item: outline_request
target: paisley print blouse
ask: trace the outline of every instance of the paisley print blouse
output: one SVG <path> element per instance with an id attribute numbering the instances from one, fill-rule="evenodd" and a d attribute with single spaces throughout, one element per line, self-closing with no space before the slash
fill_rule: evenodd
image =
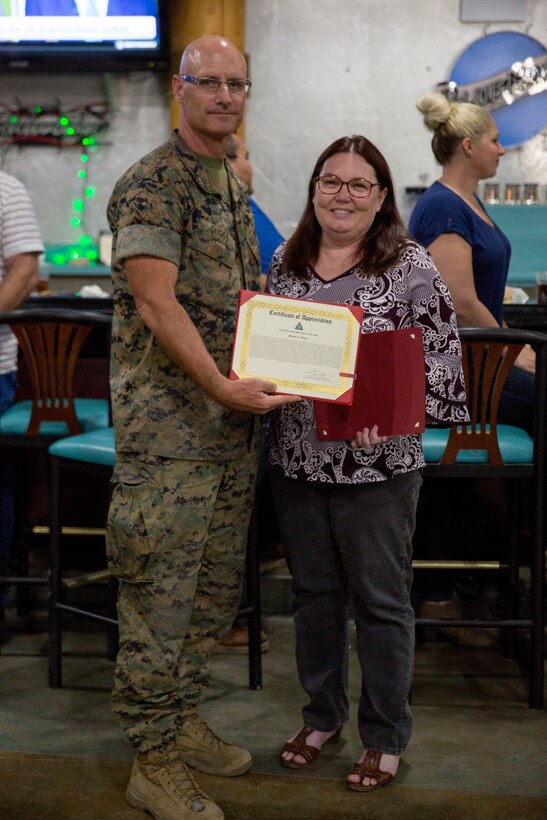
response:
<path id="1" fill-rule="evenodd" d="M 466 422 L 465 390 L 461 362 L 461 350 L 455 313 L 447 287 L 428 253 L 422 246 L 410 241 L 402 249 L 399 262 L 383 274 L 374 276 L 355 266 L 332 281 L 324 281 L 310 266 L 310 279 L 303 281 L 280 271 L 285 245 L 279 247 L 271 262 L 267 290 L 273 294 L 308 300 L 361 306 L 364 310 L 362 333 L 387 331 L 411 327 L 422 328 L 426 373 L 426 424 L 443 425 Z M 391 437 L 386 443 L 368 449 L 353 450 L 349 441 L 319 441 L 316 434 L 312 401 L 305 400 L 276 409 L 270 425 L 269 461 L 288 478 L 324 483 L 355 484 L 387 480 L 424 466 L 420 434 Z"/>

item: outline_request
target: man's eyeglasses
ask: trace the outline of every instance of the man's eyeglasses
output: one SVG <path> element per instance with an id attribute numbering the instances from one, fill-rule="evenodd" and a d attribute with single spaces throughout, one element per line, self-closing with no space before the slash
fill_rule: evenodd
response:
<path id="1" fill-rule="evenodd" d="M 236 96 L 246 94 L 249 90 L 252 84 L 250 80 L 232 79 L 225 81 L 216 78 L 204 77 L 199 77 L 182 74 L 178 76 L 185 81 L 194 84 L 203 91 L 207 93 L 213 94 L 218 92 L 223 84 L 226 86 L 230 94 Z"/>
<path id="2" fill-rule="evenodd" d="M 340 191 L 343 185 L 346 185 L 349 194 L 354 197 L 359 198 L 364 198 L 370 196 L 373 187 L 384 187 L 379 183 L 372 183 L 365 179 L 355 178 L 348 181 L 343 181 L 335 175 L 323 175 L 315 178 L 318 187 L 321 192 L 328 195 L 335 195 Z"/>

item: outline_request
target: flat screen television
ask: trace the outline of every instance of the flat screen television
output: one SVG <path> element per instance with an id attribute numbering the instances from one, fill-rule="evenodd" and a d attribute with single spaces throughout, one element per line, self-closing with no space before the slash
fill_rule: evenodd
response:
<path id="1" fill-rule="evenodd" d="M 0 69 L 6 71 L 71 71 L 160 70 L 169 67 L 168 24 L 168 0 L 11 0 L 7 4 L 0 2 Z"/>

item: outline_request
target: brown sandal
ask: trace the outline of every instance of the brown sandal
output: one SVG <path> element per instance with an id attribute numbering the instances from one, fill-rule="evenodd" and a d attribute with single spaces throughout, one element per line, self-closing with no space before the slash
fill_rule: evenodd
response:
<path id="1" fill-rule="evenodd" d="M 356 783 L 345 780 L 348 789 L 360 792 L 365 792 L 372 791 L 387 785 L 393 780 L 395 776 L 389 772 L 383 771 L 379 769 L 382 753 L 377 751 L 367 750 L 363 762 L 355 764 L 350 774 L 358 775 L 362 779 L 366 777 L 376 780 L 376 783 L 366 786 L 361 783 Z"/>
<path id="2" fill-rule="evenodd" d="M 281 753 L 288 752 L 293 754 L 302 756 L 306 761 L 305 763 L 295 763 L 294 760 L 285 760 L 281 755 L 280 761 L 281 765 L 287 768 L 294 769 L 302 768 L 314 762 L 325 747 L 335 742 L 339 739 L 342 727 L 339 727 L 336 731 L 323 745 L 320 749 L 314 747 L 306 744 L 305 739 L 315 730 L 308 727 L 303 727 L 293 740 L 284 744 Z"/>

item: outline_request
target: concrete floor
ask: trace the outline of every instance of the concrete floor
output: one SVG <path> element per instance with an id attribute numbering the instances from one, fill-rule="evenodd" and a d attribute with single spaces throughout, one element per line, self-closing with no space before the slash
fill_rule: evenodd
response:
<path id="1" fill-rule="evenodd" d="M 293 627 L 290 612 L 290 577 L 283 563 L 262 576 L 262 599 L 271 650 L 263 656 L 263 690 L 249 691 L 247 655 L 215 654 L 212 681 L 201 711 L 214 730 L 248 748 L 255 758 L 251 777 L 229 779 L 198 776 L 198 781 L 224 808 L 227 820 L 349 820 L 366 816 L 367 820 L 424 820 L 494 820 L 547 818 L 547 713 L 527 708 L 528 682 L 524 669 L 513 659 L 504 659 L 498 649 L 467 649 L 439 640 L 419 643 L 416 651 L 413 695 L 414 737 L 404 756 L 394 786 L 363 797 L 344 789 L 345 776 L 362 750 L 354 722 L 360 682 L 356 655 L 350 664 L 350 690 L 352 713 L 339 744 L 325 751 L 313 766 L 296 772 L 278 765 L 279 748 L 301 725 L 300 709 L 305 700 L 295 673 Z M 23 624 L 9 607 L 0 653 L 0 820 L 123 820 L 143 816 L 126 806 L 123 795 L 133 753 L 109 707 L 113 664 L 105 659 L 106 636 L 89 622 L 68 621 L 65 636 L 64 689 L 51 691 L 47 686 L 46 629 L 43 590 L 34 590 L 35 607 L 30 620 Z M 15 791 L 30 770 L 37 793 Z M 481 605 L 490 605 L 486 594 Z"/>
<path id="2" fill-rule="evenodd" d="M 417 647 L 413 697 L 414 737 L 402 761 L 396 783 L 424 789 L 451 789 L 480 794 L 547 798 L 547 713 L 527 708 L 527 676 L 514 660 L 502 658 L 497 649 L 466 649 L 436 640 Z M 97 655 L 105 649 L 105 637 L 88 626 L 67 633 L 66 648 L 70 653 L 64 662 L 64 689 L 51 691 L 46 685 L 45 630 L 39 618 L 31 635 L 20 630 L 13 614 L 7 622 L 0 659 L 0 752 L 59 755 L 129 762 L 134 754 L 110 711 L 109 692 L 114 664 Z M 254 756 L 253 773 L 298 778 L 311 777 L 341 782 L 361 751 L 355 724 L 346 725 L 341 743 L 324 753 L 313 767 L 296 773 L 280 767 L 276 758 L 283 741 L 301 725 L 300 707 L 304 700 L 295 672 L 293 628 L 290 616 L 278 615 L 265 618 L 271 647 L 264 657 L 264 687 L 260 692 L 247 689 L 248 671 L 246 655 L 215 654 L 212 682 L 201 713 L 218 733 L 249 748 Z M 350 682 L 353 720 L 360 683 L 356 656 L 352 657 Z M 311 813 L 306 820 L 330 815 Z"/>

